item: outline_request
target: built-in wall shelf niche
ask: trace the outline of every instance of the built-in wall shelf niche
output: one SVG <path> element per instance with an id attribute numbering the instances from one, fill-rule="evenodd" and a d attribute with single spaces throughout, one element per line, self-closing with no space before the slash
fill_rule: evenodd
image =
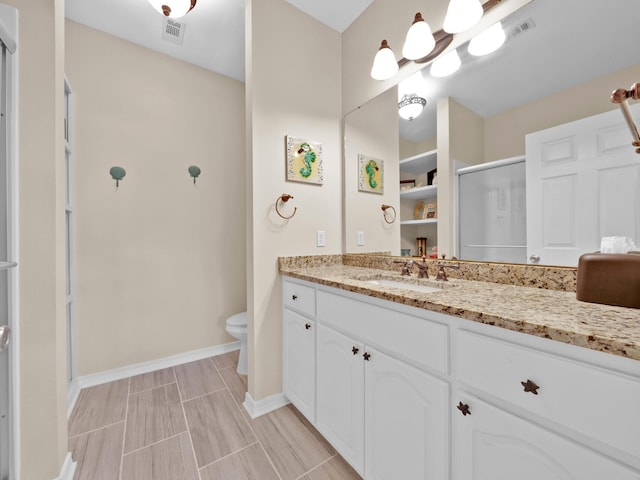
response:
<path id="1" fill-rule="evenodd" d="M 399 223 L 402 225 L 417 225 L 432 224 L 436 224 L 437 222 L 437 218 L 429 218 L 429 219 L 407 220 L 403 220 Z"/>

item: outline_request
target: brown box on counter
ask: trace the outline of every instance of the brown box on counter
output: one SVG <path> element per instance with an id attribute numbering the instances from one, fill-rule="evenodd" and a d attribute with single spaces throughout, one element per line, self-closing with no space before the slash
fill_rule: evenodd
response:
<path id="1" fill-rule="evenodd" d="M 576 298 L 579 300 L 594 303 L 635 308 L 640 308 L 640 254 L 613 254 L 592 253 L 583 255 L 579 258 L 577 278 Z"/>

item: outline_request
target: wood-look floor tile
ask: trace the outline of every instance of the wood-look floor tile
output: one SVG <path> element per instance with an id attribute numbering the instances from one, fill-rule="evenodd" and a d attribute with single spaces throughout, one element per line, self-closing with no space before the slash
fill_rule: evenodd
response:
<path id="1" fill-rule="evenodd" d="M 81 390 L 68 423 L 70 437 L 120 422 L 125 419 L 129 382 L 129 378 Z"/>
<path id="2" fill-rule="evenodd" d="M 187 430 L 180 399 L 176 384 L 172 384 L 135 394 L 129 396 L 129 408 L 127 416 L 124 454 L 183 432 Z"/>
<path id="3" fill-rule="evenodd" d="M 167 368 L 131 377 L 130 390 L 130 394 L 136 393 L 176 382 L 176 378 L 172 368 Z"/>
<path id="4" fill-rule="evenodd" d="M 255 442 L 256 438 L 227 389 L 193 399 L 183 404 L 195 451 L 198 466 L 202 467 L 251 444 Z"/>
<path id="5" fill-rule="evenodd" d="M 228 352 L 224 354 L 218 355 L 214 357 L 211 357 L 214 362 L 215 366 L 219 369 L 223 369 L 231 367 L 237 368 L 238 361 L 239 355 L 239 349 L 234 351 Z"/>
<path id="6" fill-rule="evenodd" d="M 77 463 L 74 480 L 111 480 L 118 479 L 122 454 L 122 447 L 124 427 L 124 421 L 111 426 L 73 437 L 69 439 L 69 450 L 71 451 L 73 460 Z"/>
<path id="7" fill-rule="evenodd" d="M 252 420 L 252 425 L 259 439 L 283 480 L 291 480 L 296 479 L 328 459 L 336 453 L 329 444 L 315 429 L 293 406 L 289 405 Z"/>
<path id="8" fill-rule="evenodd" d="M 244 402 L 247 390 L 248 390 L 248 376 L 238 374 L 234 366 L 220 370 L 220 374 L 224 380 L 235 401 L 240 405 Z"/>
<path id="9" fill-rule="evenodd" d="M 362 478 L 340 455 L 336 455 L 330 460 L 318 467 L 308 474 L 304 476 L 301 480 L 362 480 Z"/>
<path id="10" fill-rule="evenodd" d="M 173 367 L 175 372 L 183 401 L 220 390 L 226 388 L 215 366 L 210 358 L 209 358 Z"/>
<path id="11" fill-rule="evenodd" d="M 280 480 L 260 445 L 256 443 L 240 451 L 203 468 L 200 470 L 201 480 Z"/>
<path id="12" fill-rule="evenodd" d="M 179 435 L 134 452 L 123 456 L 122 480 L 198 480 L 198 473 L 188 432 Z"/>

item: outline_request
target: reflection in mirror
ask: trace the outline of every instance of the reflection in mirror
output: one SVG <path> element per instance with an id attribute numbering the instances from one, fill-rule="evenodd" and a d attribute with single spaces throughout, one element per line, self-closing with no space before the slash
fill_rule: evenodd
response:
<path id="1" fill-rule="evenodd" d="M 426 237 L 428 254 L 435 245 L 448 256 L 456 253 L 457 232 L 453 226 L 455 169 L 526 155 L 525 135 L 616 109 L 609 99 L 610 92 L 621 87 L 627 88 L 640 79 L 640 65 L 633 46 L 637 44 L 637 23 L 640 18 L 640 3 L 635 0 L 617 0 L 585 3 L 579 0 L 556 2 L 534 0 L 502 21 L 507 40 L 499 50 L 483 57 L 472 57 L 464 45 L 457 48 L 462 67 L 446 78 L 431 76 L 429 64 L 422 71 L 427 103 L 421 115 L 410 121 L 400 119 L 396 110 L 388 113 L 396 118 L 398 139 L 392 142 L 398 146 L 397 157 L 400 185 L 396 199 L 385 198 L 385 203 L 400 205 L 400 242 L 390 244 L 376 243 L 377 250 L 390 250 L 397 256 L 402 249 L 411 249 L 411 255 L 417 255 L 416 238 Z M 355 236 L 349 213 L 358 196 L 345 185 L 345 236 Z M 403 160 L 431 151 L 427 157 L 434 156 L 437 172 L 428 160 L 414 168 L 411 162 L 403 168 Z M 345 119 L 345 172 L 349 167 L 350 136 L 349 131 L 350 114 Z M 380 114 L 373 100 L 356 111 L 361 118 Z M 408 186 L 432 188 L 423 198 L 412 198 L 413 192 L 404 189 Z M 424 222 L 425 204 L 431 204 L 436 216 L 430 223 Z M 370 251 L 375 249 L 359 248 L 345 240 L 345 252 Z M 391 153 L 385 165 L 386 171 L 392 168 Z M 544 257 L 540 263 L 562 264 L 562 259 L 546 263 Z M 512 261 L 510 257 L 495 260 Z M 624 120 L 618 111 L 621 125 Z M 612 12 L 626 12 L 617 16 Z M 520 261 L 528 263 L 528 256 Z M 361 133 L 359 142 L 365 141 Z"/>

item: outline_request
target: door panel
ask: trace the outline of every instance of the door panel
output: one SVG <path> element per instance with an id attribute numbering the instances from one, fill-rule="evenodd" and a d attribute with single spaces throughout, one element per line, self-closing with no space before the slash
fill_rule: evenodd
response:
<path id="1" fill-rule="evenodd" d="M 630 143 L 629 131 L 618 109 L 527 135 L 526 140 L 527 241 L 527 258 L 539 257 L 539 264 L 576 266 L 580 255 L 599 250 L 602 236 L 629 236 L 638 245 L 640 240 L 640 172 L 638 157 Z M 630 107 L 636 120 L 640 121 L 640 104 Z"/>

